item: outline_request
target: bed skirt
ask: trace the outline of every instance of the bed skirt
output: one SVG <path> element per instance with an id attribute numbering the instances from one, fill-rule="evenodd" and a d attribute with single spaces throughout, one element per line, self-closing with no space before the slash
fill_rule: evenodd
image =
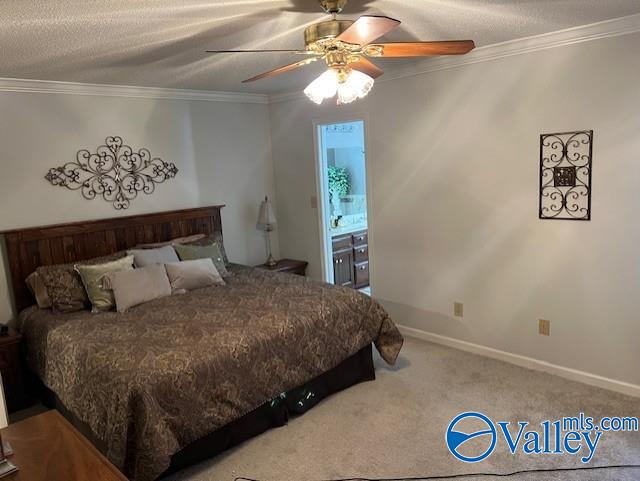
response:
<path id="1" fill-rule="evenodd" d="M 303 414 L 329 395 L 359 383 L 375 379 L 371 343 L 333 368 L 302 385 L 286 392 L 262 405 L 256 409 L 202 438 L 190 444 L 172 456 L 171 465 L 159 478 L 164 477 L 214 456 L 272 428 L 286 425 L 290 416 Z M 42 394 L 41 398 L 47 406 L 58 410 L 99 450 L 104 453 L 106 449 L 85 423 L 80 420 L 64 406 L 53 392 L 38 382 Z"/>

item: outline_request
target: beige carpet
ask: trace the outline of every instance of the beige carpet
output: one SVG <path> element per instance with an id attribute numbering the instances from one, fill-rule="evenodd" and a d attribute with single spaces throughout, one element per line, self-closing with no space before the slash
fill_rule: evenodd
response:
<path id="1" fill-rule="evenodd" d="M 475 472 L 504 473 L 522 469 L 581 466 L 574 455 L 512 455 L 506 448 L 504 440 L 499 438 L 495 452 L 481 463 L 468 464 L 457 461 L 445 446 L 445 431 L 451 419 L 461 412 L 471 410 L 483 412 L 495 421 L 528 421 L 536 425 L 545 420 L 577 415 L 581 411 L 595 418 L 606 416 L 640 416 L 640 399 L 626 396 L 423 341 L 408 338 L 396 367 L 390 368 L 376 355 L 377 380 L 349 388 L 327 399 L 306 414 L 291 421 L 287 426 L 274 429 L 212 459 L 173 475 L 169 480 L 208 481 L 231 481 L 240 476 L 265 481 L 307 481 L 346 478 L 395 478 L 460 474 Z M 590 466 L 613 464 L 640 464 L 640 433 L 604 433 Z M 640 468 L 570 473 L 520 475 L 508 478 L 519 481 L 576 480 L 613 481 L 640 480 Z M 469 477 L 465 480 L 496 480 L 496 477 Z"/>

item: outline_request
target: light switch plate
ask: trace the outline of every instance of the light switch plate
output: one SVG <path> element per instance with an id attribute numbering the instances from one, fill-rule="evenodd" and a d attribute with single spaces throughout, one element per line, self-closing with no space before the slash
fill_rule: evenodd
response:
<path id="1" fill-rule="evenodd" d="M 454 302 L 454 315 L 457 317 L 463 317 L 463 303 L 458 302 Z"/>

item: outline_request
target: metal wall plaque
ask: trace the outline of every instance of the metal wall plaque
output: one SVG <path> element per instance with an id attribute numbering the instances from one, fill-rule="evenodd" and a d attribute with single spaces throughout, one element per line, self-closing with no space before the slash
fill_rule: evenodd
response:
<path id="1" fill-rule="evenodd" d="M 105 201 L 112 202 L 115 209 L 121 210 L 129 207 L 132 200 L 136 198 L 139 192 L 150 194 L 154 192 L 156 185 L 174 177 L 179 171 L 173 163 L 168 163 L 158 158 L 152 158 L 148 149 L 142 148 L 135 152 L 128 145 L 124 145 L 121 136 L 106 137 L 105 144 L 98 147 L 94 154 L 85 149 L 78 151 L 76 155 L 76 161 L 67 163 L 59 167 L 51 168 L 45 177 L 51 184 L 67 188 L 71 190 L 80 190 L 84 198 L 91 200 L 98 196 L 102 196 Z"/>
<path id="2" fill-rule="evenodd" d="M 540 135 L 540 182 L 539 219 L 591 220 L 591 186 L 593 130 L 562 133 L 544 134 Z"/>

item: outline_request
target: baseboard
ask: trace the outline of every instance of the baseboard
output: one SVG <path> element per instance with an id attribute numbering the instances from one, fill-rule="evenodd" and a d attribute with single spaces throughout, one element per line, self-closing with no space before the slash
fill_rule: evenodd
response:
<path id="1" fill-rule="evenodd" d="M 432 342 L 465 351 L 499 360 L 523 367 L 556 375 L 568 379 L 590 385 L 633 396 L 640 397 L 640 386 L 565 367 L 528 357 L 449 337 L 440 335 L 414 328 L 398 325 L 398 329 L 404 335 Z"/>

